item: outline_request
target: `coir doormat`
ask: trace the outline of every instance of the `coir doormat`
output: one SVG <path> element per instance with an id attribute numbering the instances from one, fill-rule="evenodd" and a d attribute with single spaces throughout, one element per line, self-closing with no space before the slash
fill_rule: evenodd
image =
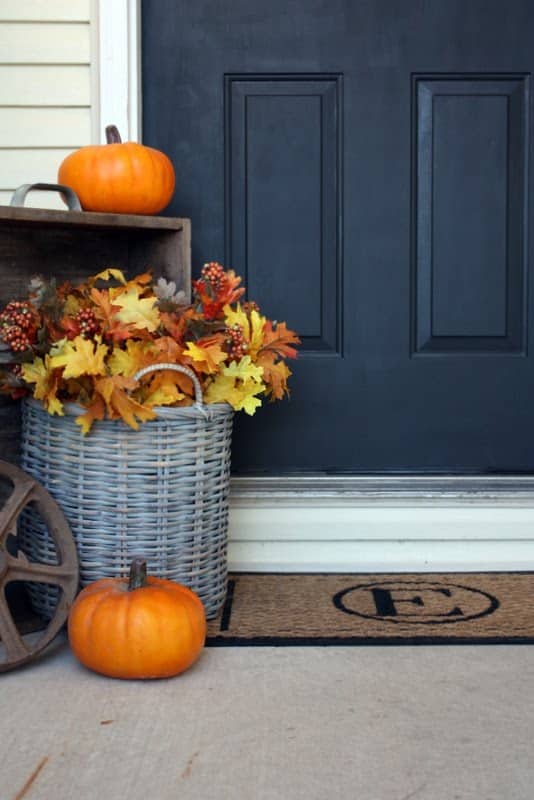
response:
<path id="1" fill-rule="evenodd" d="M 534 644 L 534 572 L 494 573 L 384 574 L 235 574 L 230 576 L 227 598 L 222 614 L 208 625 L 207 646 L 381 645 L 450 644 Z"/>

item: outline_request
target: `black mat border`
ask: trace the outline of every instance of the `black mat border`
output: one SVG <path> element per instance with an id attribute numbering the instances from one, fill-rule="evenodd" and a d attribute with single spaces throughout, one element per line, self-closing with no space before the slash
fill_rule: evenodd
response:
<path id="1" fill-rule="evenodd" d="M 406 570 L 401 572 L 395 570 L 378 572 L 376 571 L 354 571 L 340 572 L 339 570 L 303 571 L 264 570 L 258 571 L 252 570 L 232 571 L 227 574 L 229 578 L 244 576 L 259 575 L 302 576 L 387 576 L 393 575 L 398 577 L 407 576 L 429 576 L 452 575 L 534 575 L 534 569 L 518 570 L 489 570 L 458 570 L 410 571 Z"/>
<path id="2" fill-rule="evenodd" d="M 445 636 L 435 637 L 418 636 L 414 637 L 272 637 L 242 637 L 208 636 L 205 643 L 206 647 L 299 647 L 317 646 L 321 647 L 336 646 L 340 647 L 405 646 L 417 646 L 522 645 L 534 645 L 534 637 L 450 637 Z M 328 576 L 366 577 L 371 576 L 395 576 L 400 579 L 404 576 L 425 577 L 459 575 L 501 575 L 505 576 L 524 575 L 534 575 L 534 570 L 481 570 L 416 572 L 358 572 L 318 571 L 286 572 L 278 570 L 274 571 L 253 571 L 231 572 L 228 576 L 230 580 L 241 575 Z M 228 617 L 226 625 L 229 621 L 230 611 L 225 600 L 224 615 Z"/>
<path id="3" fill-rule="evenodd" d="M 206 647 L 272 647 L 329 646 L 359 646 L 363 647 L 376 646 L 426 646 L 505 645 L 534 645 L 534 637 L 503 637 L 469 638 L 439 637 L 392 637 L 382 638 L 344 637 L 256 637 L 252 638 L 238 637 L 208 637 L 205 643 Z"/>

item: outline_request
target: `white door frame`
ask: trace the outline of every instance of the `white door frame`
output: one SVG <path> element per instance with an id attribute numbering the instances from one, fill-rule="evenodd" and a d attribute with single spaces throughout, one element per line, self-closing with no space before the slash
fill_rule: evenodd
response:
<path id="1" fill-rule="evenodd" d="M 142 118 L 141 95 L 141 0 L 91 0 L 93 97 L 93 138 L 95 143 L 105 143 L 105 126 L 114 123 L 118 128 L 124 141 L 141 141 L 142 133 L 141 122 Z"/>
<path id="2" fill-rule="evenodd" d="M 311 477 L 236 478 L 232 480 L 230 523 L 229 568 L 247 570 L 359 571 L 516 570 L 534 569 L 534 477 L 416 477 L 337 477 L 316 475 Z M 103 141 L 105 124 L 116 123 L 125 140 L 141 141 L 141 0 L 92 0 L 94 28 L 95 119 L 96 141 Z"/>

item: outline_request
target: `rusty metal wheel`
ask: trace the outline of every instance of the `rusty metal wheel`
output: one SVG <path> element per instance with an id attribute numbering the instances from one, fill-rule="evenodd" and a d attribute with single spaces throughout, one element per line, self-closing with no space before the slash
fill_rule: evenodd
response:
<path id="1" fill-rule="evenodd" d="M 20 469 L 0 460 L 0 481 L 11 485 L 11 490 L 0 513 L 0 637 L 5 653 L 4 661 L 0 661 L 0 672 L 5 672 L 35 659 L 55 637 L 65 622 L 78 589 L 79 575 L 78 560 L 75 543 L 63 512 L 42 485 Z M 61 591 L 54 615 L 36 642 L 28 643 L 18 629 L 6 599 L 6 586 L 13 581 L 39 582 L 57 586 Z M 17 534 L 17 520 L 29 503 L 33 503 L 46 525 L 55 544 L 59 563 L 55 565 L 30 562 L 20 549 L 15 556 L 8 549 L 8 538 Z"/>

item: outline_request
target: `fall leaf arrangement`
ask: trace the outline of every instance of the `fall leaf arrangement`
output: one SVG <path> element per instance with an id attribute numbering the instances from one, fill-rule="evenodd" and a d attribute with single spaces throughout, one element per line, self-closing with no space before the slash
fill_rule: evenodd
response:
<path id="1" fill-rule="evenodd" d="M 64 403 L 75 403 L 83 408 L 76 421 L 86 435 L 95 420 L 121 419 L 136 430 L 141 422 L 157 417 L 156 406 L 182 407 L 194 404 L 194 387 L 190 378 L 179 372 L 161 369 L 138 381 L 134 376 L 144 366 L 169 363 L 187 366 L 199 377 L 205 404 L 226 402 L 236 410 L 252 415 L 265 398 L 273 402 L 289 394 L 286 382 L 291 373 L 284 359 L 296 358 L 297 335 L 282 322 L 275 323 L 263 316 L 255 302 L 240 302 L 245 290 L 235 273 L 212 261 L 203 267 L 199 280 L 193 282 L 193 300 L 188 304 L 183 292 L 177 292 L 175 283 L 161 278 L 155 281 L 149 271 L 128 281 L 119 269 L 106 269 L 77 286 L 37 277 L 31 281 L 27 298 L 9 302 L 0 314 L 0 360 L 2 367 L 0 390 L 16 398 L 31 394 L 51 414 L 64 415 Z"/>

